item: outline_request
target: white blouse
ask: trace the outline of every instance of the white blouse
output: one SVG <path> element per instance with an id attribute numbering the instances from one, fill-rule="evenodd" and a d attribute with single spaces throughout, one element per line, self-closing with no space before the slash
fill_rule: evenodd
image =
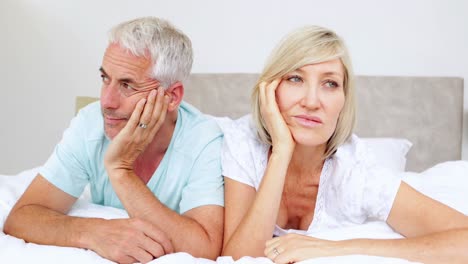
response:
<path id="1" fill-rule="evenodd" d="M 289 232 L 304 233 L 326 229 L 344 227 L 361 224 L 368 220 L 377 220 L 386 221 L 401 182 L 402 174 L 376 165 L 374 155 L 367 145 L 353 134 L 348 141 L 337 149 L 336 153 L 325 161 L 321 174 L 313 219 L 307 231 L 295 230 L 284 230 L 277 226 L 273 234 L 278 236 Z M 236 120 L 231 120 L 227 118 L 216 118 L 224 133 L 224 140 L 222 156 L 222 170 L 224 176 L 253 187 L 258 190 L 266 168 L 269 146 L 263 143 L 258 139 L 251 115 L 247 115 Z"/>

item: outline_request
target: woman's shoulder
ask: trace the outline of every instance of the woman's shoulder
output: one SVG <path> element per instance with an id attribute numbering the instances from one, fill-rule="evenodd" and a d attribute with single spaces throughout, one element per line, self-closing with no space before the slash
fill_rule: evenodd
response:
<path id="1" fill-rule="evenodd" d="M 352 163 L 357 163 L 368 162 L 372 163 L 374 160 L 374 156 L 372 152 L 368 147 L 366 143 L 356 135 L 352 134 L 345 143 L 338 147 L 336 153 L 334 154 L 334 158 L 341 162 Z"/>
<path id="2" fill-rule="evenodd" d="M 347 141 L 338 148 L 334 156 L 332 156 L 333 166 L 333 176 L 330 181 L 333 187 L 329 188 L 336 191 L 333 192 L 334 198 L 338 197 L 339 201 L 343 204 L 336 213 L 341 215 L 346 208 L 346 214 L 348 219 L 355 223 L 361 222 L 368 218 L 385 220 L 387 217 L 392 205 L 401 180 L 401 174 L 379 164 L 374 153 L 366 141 L 353 134 Z"/>
<path id="3" fill-rule="evenodd" d="M 228 117 L 213 117 L 223 132 L 225 136 L 225 141 L 234 141 L 238 143 L 245 142 L 254 142 L 259 141 L 256 131 L 255 127 L 252 120 L 252 116 L 249 114 L 236 119 L 232 119 Z"/>
<path id="4" fill-rule="evenodd" d="M 251 115 L 247 115 L 238 119 L 222 118 L 215 118 L 224 133 L 222 159 L 223 175 L 230 178 L 256 188 L 258 185 L 262 176 L 267 156 L 268 146 L 260 141 L 256 134 L 256 130 L 252 121 Z"/>

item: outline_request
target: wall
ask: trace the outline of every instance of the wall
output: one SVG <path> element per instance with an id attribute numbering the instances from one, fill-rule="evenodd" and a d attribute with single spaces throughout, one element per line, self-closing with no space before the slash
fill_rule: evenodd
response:
<path id="1" fill-rule="evenodd" d="M 191 37 L 195 52 L 194 72 L 259 72 L 267 55 L 282 36 L 294 28 L 306 24 L 316 24 L 332 28 L 345 38 L 350 49 L 357 75 L 459 76 L 468 79 L 468 2 L 461 0 L 414 0 L 374 1 L 370 0 L 340 1 L 293 1 L 266 0 L 256 1 L 221 1 L 211 0 L 189 1 L 174 0 L 170 1 L 151 0 L 141 1 L 119 0 L 81 1 L 63 0 L 3 0 L 0 4 L 0 21 L 3 32 L 0 43 L 1 102 L 0 107 L 0 174 L 11 174 L 42 164 L 50 154 L 74 113 L 74 98 L 78 95 L 98 96 L 100 84 L 98 70 L 106 44 L 106 33 L 112 25 L 134 17 L 152 15 L 167 18 Z M 468 156 L 468 132 L 465 132 L 464 159 Z M 468 92 L 464 101 L 468 102 Z M 465 113 L 468 108 L 465 102 Z"/>

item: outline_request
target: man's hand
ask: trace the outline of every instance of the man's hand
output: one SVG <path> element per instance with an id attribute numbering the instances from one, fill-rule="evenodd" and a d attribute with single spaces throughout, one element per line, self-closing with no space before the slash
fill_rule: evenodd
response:
<path id="1" fill-rule="evenodd" d="M 85 243 L 90 243 L 87 247 L 103 257 L 119 263 L 133 263 L 137 262 L 146 263 L 161 256 L 174 252 L 173 245 L 165 233 L 154 225 L 144 220 L 133 218 L 128 219 L 122 219 L 104 220 L 105 222 L 96 229 L 93 229 L 91 234 L 87 234 L 82 239 Z"/>
<path id="2" fill-rule="evenodd" d="M 134 162 L 152 140 L 162 125 L 165 119 L 169 102 L 169 97 L 164 94 L 164 90 L 161 86 L 159 89 L 151 91 L 147 99 L 141 99 L 137 104 L 130 118 L 125 126 L 116 136 L 112 141 L 105 155 L 104 162 L 107 171 L 117 169 L 132 170 Z"/>

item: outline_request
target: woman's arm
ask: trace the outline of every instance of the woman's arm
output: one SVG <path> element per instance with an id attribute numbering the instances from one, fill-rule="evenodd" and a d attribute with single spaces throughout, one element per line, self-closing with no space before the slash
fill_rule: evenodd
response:
<path id="1" fill-rule="evenodd" d="M 420 193 L 402 181 L 387 221 L 396 231 L 407 237 L 406 239 L 357 239 L 341 241 L 328 241 L 300 235 L 289 235 L 267 241 L 265 254 L 277 263 L 286 263 L 324 256 L 333 256 L 355 254 L 360 254 L 400 258 L 427 263 L 468 263 L 468 224 L 468 217 L 457 211 Z"/>
<path id="2" fill-rule="evenodd" d="M 272 152 L 269 158 L 261 183 L 256 193 L 254 188 L 226 178 L 225 185 L 225 229 L 223 251 L 222 255 L 230 255 L 237 259 L 243 256 L 263 256 L 266 241 L 271 239 L 277 218 L 279 210 L 285 179 L 287 171 L 295 145 L 288 127 L 284 121 L 277 106 L 275 96 L 275 91 L 281 80 L 276 80 L 269 84 L 263 83 L 259 86 L 260 91 L 259 96 L 262 114 L 269 131 L 272 141 Z"/>
<path id="3" fill-rule="evenodd" d="M 257 193 L 253 187 L 252 187 L 225 177 L 225 221 L 223 255 L 231 256 L 235 259 L 245 256 L 264 256 L 265 242 L 273 237 L 272 236 L 278 214 L 287 166 L 283 165 L 280 157 L 277 157 L 272 154 L 269 161 L 264 177 Z"/>
<path id="4" fill-rule="evenodd" d="M 464 228 L 468 228 L 468 217 L 461 213 L 419 192 L 404 182 L 402 182 L 400 186 L 388 218 L 387 223 L 398 232 L 408 238 L 420 236 L 452 229 Z"/>
<path id="5" fill-rule="evenodd" d="M 435 200 L 428 197 L 417 191 L 402 181 L 387 221 L 388 224 L 397 231 L 409 239 L 401 243 L 407 245 L 396 246 L 396 254 L 407 259 L 421 261 L 425 263 L 441 263 L 441 261 L 447 263 L 468 263 L 468 254 L 466 250 L 468 247 L 468 217 L 461 213 Z"/>

